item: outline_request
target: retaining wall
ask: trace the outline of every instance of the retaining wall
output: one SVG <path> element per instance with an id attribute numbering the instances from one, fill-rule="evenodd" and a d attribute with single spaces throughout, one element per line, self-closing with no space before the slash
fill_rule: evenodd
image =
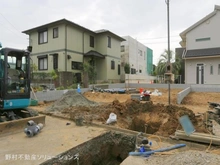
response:
<path id="1" fill-rule="evenodd" d="M 181 103 L 185 96 L 186 97 L 191 91 L 191 87 L 189 87 L 183 90 L 177 94 L 177 104 L 181 104 Z"/>
<path id="2" fill-rule="evenodd" d="M 36 96 L 38 101 L 53 101 L 57 100 L 62 97 L 62 95 L 66 93 L 69 90 L 54 90 L 50 91 L 50 90 L 48 91 L 39 91 L 35 93 Z M 89 88 L 83 88 L 82 90 L 81 88 L 81 93 L 85 93 L 84 92 L 89 90 Z M 36 99 L 33 93 L 31 91 L 31 98 Z M 70 90 L 75 90 L 76 92 L 76 89 L 72 89 Z"/>
<path id="3" fill-rule="evenodd" d="M 220 85 L 216 85 L 198 84 L 199 85 L 191 84 L 170 84 L 170 89 L 183 89 L 177 96 L 177 103 L 180 104 L 183 99 L 191 92 L 220 92 Z M 157 89 L 164 88 L 168 88 L 168 84 L 140 84 L 136 83 L 132 84 L 119 83 L 115 84 L 98 84 L 94 86 L 100 87 L 104 87 L 102 88 L 108 87 L 109 89 L 114 88 L 153 88 Z M 60 98 L 64 93 L 68 91 L 69 90 L 57 90 L 53 91 L 39 91 L 35 93 L 37 97 L 38 101 L 54 101 Z M 89 85 L 89 88 L 81 88 L 81 93 L 88 91 L 93 88 L 93 85 Z M 31 98 L 34 98 L 33 92 L 31 95 Z M 189 89 L 190 87 L 190 91 L 189 93 Z M 71 90 L 75 90 L 77 89 L 73 89 Z"/>
<path id="4" fill-rule="evenodd" d="M 191 90 L 194 92 L 220 92 L 220 85 L 213 85 L 203 84 L 200 84 L 196 85 L 191 85 Z"/>

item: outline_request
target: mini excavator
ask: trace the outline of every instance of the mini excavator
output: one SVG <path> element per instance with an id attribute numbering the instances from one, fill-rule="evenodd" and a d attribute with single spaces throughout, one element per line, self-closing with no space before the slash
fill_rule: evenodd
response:
<path id="1" fill-rule="evenodd" d="M 31 90 L 30 85 L 30 54 L 33 48 L 29 46 L 27 50 L 23 50 L 11 48 L 0 48 L 0 122 L 15 120 L 22 118 L 32 117 L 33 116 L 37 116 L 38 114 L 32 110 L 27 107 L 30 105 L 30 94 Z"/>

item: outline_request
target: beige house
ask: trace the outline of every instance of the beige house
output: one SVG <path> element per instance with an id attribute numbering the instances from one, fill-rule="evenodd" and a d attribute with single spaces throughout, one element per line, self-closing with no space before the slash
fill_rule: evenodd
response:
<path id="1" fill-rule="evenodd" d="M 185 84 L 219 84 L 220 80 L 220 6 L 215 5 L 214 11 L 193 25 L 188 28 L 180 34 L 182 40 L 180 44 L 185 50 L 182 57 L 185 59 Z"/>
<path id="2" fill-rule="evenodd" d="M 71 81 L 71 75 L 78 77 L 78 81 L 82 81 L 82 69 L 83 63 L 87 61 L 93 68 L 94 72 L 93 81 L 96 82 L 101 82 L 105 81 L 112 82 L 120 82 L 120 66 L 121 62 L 120 53 L 120 43 L 125 40 L 117 35 L 107 30 L 92 31 L 66 19 L 56 21 L 40 26 L 28 30 L 22 31 L 29 36 L 30 44 L 33 48 L 31 56 L 33 62 L 37 67 L 39 72 L 50 72 L 55 69 L 59 74 L 60 81 Z M 60 83 L 62 84 L 66 82 Z"/>

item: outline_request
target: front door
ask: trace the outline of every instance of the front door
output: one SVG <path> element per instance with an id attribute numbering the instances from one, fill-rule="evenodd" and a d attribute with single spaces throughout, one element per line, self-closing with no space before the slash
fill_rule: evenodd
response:
<path id="1" fill-rule="evenodd" d="M 204 84 L 204 64 L 197 64 L 196 71 L 196 83 L 199 84 Z"/>

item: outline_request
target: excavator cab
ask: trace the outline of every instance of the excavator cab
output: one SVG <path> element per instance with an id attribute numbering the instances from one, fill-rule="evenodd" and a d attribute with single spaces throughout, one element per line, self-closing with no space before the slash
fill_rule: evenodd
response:
<path id="1" fill-rule="evenodd" d="M 5 120 L 13 120 L 18 118 L 22 118 L 21 113 L 22 115 L 21 111 L 28 107 L 30 104 L 30 51 L 28 50 L 22 50 L 11 48 L 2 48 L 0 51 L 0 121 Z"/>

